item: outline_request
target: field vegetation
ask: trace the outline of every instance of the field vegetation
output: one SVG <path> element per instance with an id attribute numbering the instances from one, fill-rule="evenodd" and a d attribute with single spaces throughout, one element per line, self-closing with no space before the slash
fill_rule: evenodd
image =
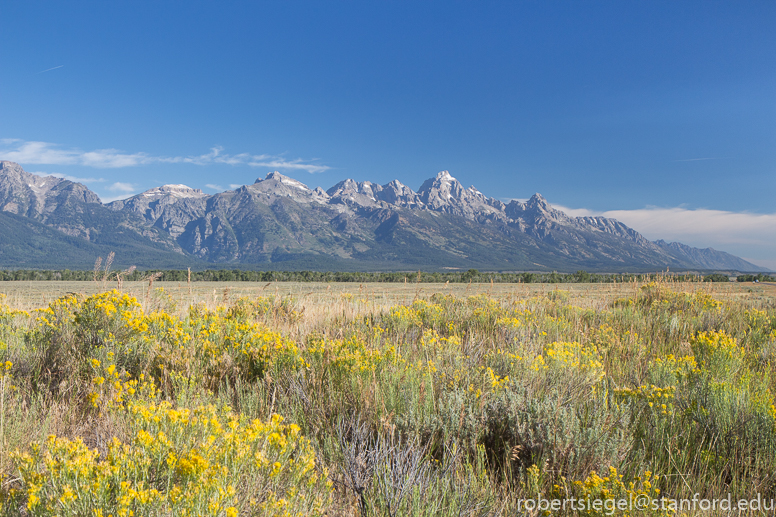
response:
<path id="1" fill-rule="evenodd" d="M 71 281 L 108 280 L 115 281 L 119 277 L 126 281 L 135 282 L 155 276 L 158 280 L 172 282 L 345 282 L 368 283 L 524 283 L 603 283 L 648 282 L 664 277 L 664 273 L 592 273 L 582 270 L 573 273 L 551 272 L 481 272 L 475 269 L 448 271 L 388 272 L 306 271 L 257 271 L 241 269 L 195 270 L 139 270 L 132 268 L 122 271 L 110 271 L 111 260 L 104 266 L 98 261 L 93 271 L 82 270 L 0 269 L 0 281 Z M 734 277 L 717 272 L 671 274 L 673 281 L 690 282 L 729 282 L 731 277 L 741 282 L 766 281 L 775 282 L 776 277 L 763 274 L 740 274 Z"/>
<path id="2" fill-rule="evenodd" d="M 4 283 L 0 303 L 0 515 L 138 516 L 142 515 L 283 516 L 469 516 L 524 515 L 520 500 L 531 498 L 693 497 L 776 498 L 776 303 L 772 287 L 659 281 L 573 286 L 467 284 L 449 285 L 312 284 L 264 285 L 137 283 L 71 283 L 52 291 L 50 283 Z M 587 509 L 582 515 L 609 515 L 608 509 Z M 676 512 L 646 510 L 638 515 L 671 515 Z"/>

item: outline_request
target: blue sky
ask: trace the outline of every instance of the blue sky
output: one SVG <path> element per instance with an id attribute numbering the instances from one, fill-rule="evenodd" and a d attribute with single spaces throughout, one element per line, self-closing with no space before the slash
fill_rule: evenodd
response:
<path id="1" fill-rule="evenodd" d="M 182 183 L 211 192 L 250 182 L 275 169 L 313 186 L 328 187 L 347 177 L 384 183 L 396 178 L 414 188 L 442 169 L 491 196 L 509 200 L 540 192 L 553 204 L 575 212 L 614 215 L 652 239 L 663 238 L 724 250 L 776 268 L 776 2 L 615 1 L 519 2 L 62 2 L 6 1 L 1 8 L 4 44 L 0 45 L 0 159 L 19 161 L 28 171 L 80 178 L 105 200 L 134 194 L 162 183 Z"/>

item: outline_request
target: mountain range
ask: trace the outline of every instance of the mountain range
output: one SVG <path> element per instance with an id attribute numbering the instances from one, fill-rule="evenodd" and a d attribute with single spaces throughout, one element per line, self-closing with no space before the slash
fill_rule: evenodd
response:
<path id="1" fill-rule="evenodd" d="M 103 204 L 97 195 L 82 184 L 54 176 L 43 177 L 26 172 L 17 163 L 2 161 L 0 165 L 0 267 L 51 268 L 91 268 L 96 257 L 115 251 L 117 264 L 150 268 L 209 267 L 336 270 L 442 270 L 449 269 L 595 271 L 702 270 L 765 271 L 757 266 L 725 252 L 648 239 L 619 221 L 603 217 L 573 217 L 551 207 L 539 193 L 524 202 L 513 200 L 508 203 L 486 196 L 473 187 L 466 188 L 445 170 L 425 181 L 417 192 L 397 180 L 382 185 L 345 179 L 324 192 L 274 171 L 251 185 L 212 195 L 183 185 L 164 185 L 120 201 Z"/>

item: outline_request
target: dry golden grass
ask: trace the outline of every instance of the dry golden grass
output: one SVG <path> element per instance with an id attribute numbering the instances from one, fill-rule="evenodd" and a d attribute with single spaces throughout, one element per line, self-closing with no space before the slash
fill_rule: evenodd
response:
<path id="1" fill-rule="evenodd" d="M 642 283 L 575 284 L 571 283 L 555 284 L 455 283 L 451 284 L 418 283 L 374 283 L 272 282 L 268 283 L 246 282 L 153 282 L 149 291 L 149 281 L 137 282 L 125 282 L 121 290 L 135 297 L 144 305 L 153 303 L 153 293 L 160 288 L 181 308 L 200 303 L 212 308 L 243 297 L 276 296 L 293 298 L 299 309 L 330 313 L 341 307 L 343 301 L 359 301 L 364 311 L 411 303 L 415 299 L 428 297 L 436 293 L 450 294 L 458 297 L 485 294 L 497 299 L 524 299 L 545 295 L 553 291 L 568 291 L 569 301 L 577 306 L 595 308 L 605 306 L 615 299 L 635 295 Z M 0 281 L 0 294 L 6 295 L 5 303 L 14 308 L 28 310 L 47 306 L 52 301 L 68 293 L 91 295 L 117 288 L 116 282 L 65 281 Z M 767 303 L 776 299 L 776 284 L 730 283 L 671 283 L 673 290 L 691 293 L 703 291 L 723 300 L 746 300 L 750 303 Z"/>
<path id="2" fill-rule="evenodd" d="M 591 284 L 259 283 L 237 282 L 125 282 L 120 289 L 138 301 L 107 290 L 119 288 L 115 282 L 0 282 L 0 306 L 6 305 L 0 342 L 0 363 L 8 360 L 8 390 L 0 411 L 5 416 L 0 447 L 0 482 L 23 488 L 22 504 L 37 492 L 34 476 L 21 483 L 20 461 L 3 452 L 31 449 L 50 435 L 81 441 L 103 456 L 112 437 L 136 447 L 137 425 L 108 402 L 126 379 L 150 379 L 166 403 L 189 409 L 205 402 L 266 421 L 276 412 L 295 423 L 315 445 L 318 464 L 325 466 L 336 491 L 327 515 L 385 515 L 399 482 L 386 474 L 394 466 L 426 480 L 416 500 L 400 503 L 415 515 L 431 515 L 426 488 L 450 503 L 446 516 L 469 515 L 467 508 L 491 508 L 491 515 L 520 515 L 517 499 L 538 490 L 550 494 L 568 479 L 586 483 L 570 490 L 590 495 L 652 492 L 595 476 L 609 467 L 636 481 L 646 472 L 661 472 L 660 488 L 672 495 L 692 494 L 677 476 L 689 476 L 693 489 L 708 495 L 730 492 L 747 495 L 756 491 L 776 498 L 776 484 L 771 482 L 776 414 L 776 285 L 748 283 L 672 283 L 670 279 L 657 283 Z M 683 378 L 661 363 L 698 365 Z M 363 475 L 373 480 L 364 503 L 358 496 Z M 0 515 L 28 515 L 18 508 L 3 507 L 0 489 Z M 375 470 L 362 472 L 365 454 L 374 452 Z M 37 313 L 68 292 L 75 296 Z M 435 465 L 448 461 L 454 475 Z M 137 402 L 148 405 L 158 399 L 149 396 Z M 54 483 L 45 490 L 61 498 Z M 8 307 L 32 312 L 16 315 Z M 273 345 L 265 355 L 261 343 Z"/>
<path id="3" fill-rule="evenodd" d="M 162 311 L 184 317 L 192 305 L 203 305 L 211 310 L 228 305 L 241 298 L 272 297 L 282 300 L 300 315 L 292 320 L 281 318 L 271 322 L 272 327 L 295 339 L 304 339 L 312 329 L 330 328 L 338 322 L 348 321 L 361 316 L 386 312 L 396 305 L 410 305 L 414 300 L 427 298 L 437 293 L 462 297 L 486 295 L 498 302 L 511 302 L 545 296 L 558 291 L 565 302 L 571 305 L 598 311 L 605 310 L 615 299 L 636 296 L 643 283 L 565 284 L 448 283 L 444 284 L 427 283 L 281 282 L 260 283 L 254 282 L 146 282 L 124 282 L 120 290 L 137 298 L 146 312 Z M 47 306 L 51 302 L 69 293 L 87 296 L 118 288 L 117 282 L 71 281 L 0 281 L 0 296 L 5 295 L 4 302 L 12 308 L 28 311 Z M 669 278 L 666 282 L 673 290 L 690 293 L 705 292 L 720 300 L 743 301 L 754 307 L 766 306 L 776 301 L 776 285 L 744 283 L 672 283 Z"/>

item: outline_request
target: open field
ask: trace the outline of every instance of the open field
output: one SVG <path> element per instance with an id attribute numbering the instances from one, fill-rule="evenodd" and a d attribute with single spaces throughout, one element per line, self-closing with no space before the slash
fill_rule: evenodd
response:
<path id="1" fill-rule="evenodd" d="M 524 515 L 526 499 L 601 500 L 604 506 L 559 510 L 558 515 L 696 515 L 692 509 L 672 511 L 671 500 L 688 498 L 776 499 L 776 285 L 742 283 L 548 284 L 167 283 L 126 283 L 122 287 L 94 282 L 1 282 L 0 291 L 0 515 L 192 515 L 467 516 Z M 608 501 L 669 498 L 662 508 L 613 509 Z"/>
<path id="2" fill-rule="evenodd" d="M 496 298 L 518 299 L 544 295 L 555 290 L 567 291 L 575 304 L 588 306 L 605 305 L 615 299 L 633 295 L 642 284 L 636 283 L 577 284 L 573 283 L 554 284 L 538 283 L 534 284 L 464 283 L 443 284 L 423 283 L 367 283 L 275 282 L 265 283 L 243 282 L 154 282 L 150 291 L 148 281 L 124 283 L 121 290 L 136 297 L 140 303 L 145 303 L 156 289 L 161 288 L 182 307 L 198 303 L 214 306 L 242 297 L 273 296 L 290 297 L 304 307 L 331 306 L 349 295 L 366 301 L 375 308 L 411 303 L 414 299 L 427 297 L 437 293 L 450 294 L 458 297 L 483 294 Z M 28 310 L 45 306 L 53 300 L 69 293 L 90 295 L 118 288 L 116 282 L 46 281 L 0 281 L 0 294 L 6 294 L 6 303 L 13 307 Z M 674 289 L 690 292 L 701 290 L 725 300 L 745 300 L 749 303 L 765 303 L 776 298 L 776 284 L 731 283 L 678 283 Z"/>

